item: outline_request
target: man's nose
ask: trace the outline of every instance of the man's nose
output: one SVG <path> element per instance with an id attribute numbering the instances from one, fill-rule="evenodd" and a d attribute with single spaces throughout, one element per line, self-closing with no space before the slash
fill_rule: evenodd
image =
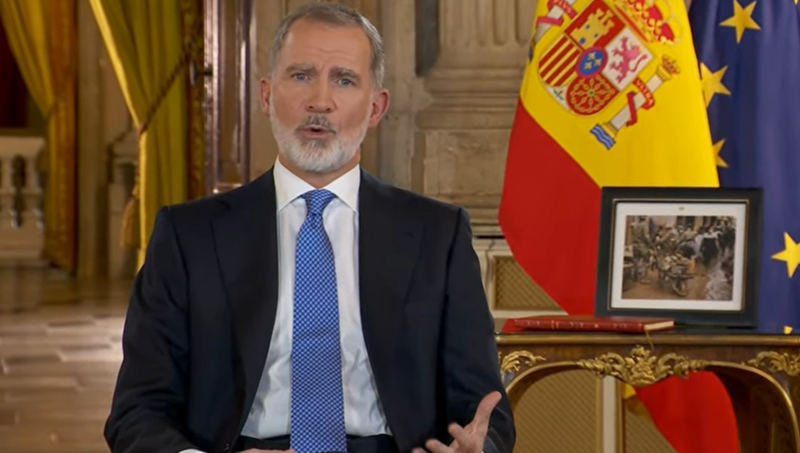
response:
<path id="1" fill-rule="evenodd" d="M 319 78 L 312 84 L 311 95 L 308 100 L 306 109 L 310 112 L 319 113 L 328 113 L 332 111 L 334 107 L 334 102 L 331 95 L 331 88 L 327 81 L 323 78 Z"/>

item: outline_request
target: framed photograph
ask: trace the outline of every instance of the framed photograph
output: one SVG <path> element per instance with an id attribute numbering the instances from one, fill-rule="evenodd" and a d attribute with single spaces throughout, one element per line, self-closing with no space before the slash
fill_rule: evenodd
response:
<path id="1" fill-rule="evenodd" d="M 596 308 L 597 316 L 646 316 L 675 318 L 676 324 L 723 327 L 757 327 L 758 268 L 759 264 L 762 208 L 762 194 L 760 189 L 628 187 L 605 187 L 602 192 Z"/>

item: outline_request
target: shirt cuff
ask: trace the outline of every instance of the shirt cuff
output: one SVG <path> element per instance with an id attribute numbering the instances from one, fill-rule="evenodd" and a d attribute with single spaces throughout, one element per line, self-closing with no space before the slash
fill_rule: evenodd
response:
<path id="1" fill-rule="evenodd" d="M 183 450 L 177 453 L 204 453 L 204 452 L 194 449 L 189 449 L 187 450 Z"/>

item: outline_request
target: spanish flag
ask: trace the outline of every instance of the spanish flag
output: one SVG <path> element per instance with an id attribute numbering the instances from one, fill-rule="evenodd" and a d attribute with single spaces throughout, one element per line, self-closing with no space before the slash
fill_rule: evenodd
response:
<path id="1" fill-rule="evenodd" d="M 519 265 L 569 314 L 592 315 L 594 304 L 601 188 L 605 186 L 719 186 L 698 66 L 684 0 L 538 0 L 526 67 L 510 138 L 499 220 L 506 239 Z M 739 451 L 735 420 L 729 396 L 720 381 L 712 374 L 696 373 L 687 380 L 669 380 L 638 392 L 654 423 L 680 453 Z M 696 415 L 712 409 L 714 415 L 684 431 L 669 427 L 685 427 L 696 418 L 683 411 L 691 400 Z"/>

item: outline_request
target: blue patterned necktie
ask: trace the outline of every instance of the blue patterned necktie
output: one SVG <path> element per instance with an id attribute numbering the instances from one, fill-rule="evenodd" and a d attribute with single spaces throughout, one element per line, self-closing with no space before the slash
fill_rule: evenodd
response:
<path id="1" fill-rule="evenodd" d="M 291 432 L 291 448 L 298 453 L 323 452 L 346 452 L 346 447 L 339 325 L 339 313 L 335 266 L 332 247 L 324 228 L 322 214 L 326 206 L 335 198 L 334 194 L 326 190 L 314 190 L 303 194 L 307 208 L 307 216 L 299 231 L 297 240 L 292 345 Z"/>

